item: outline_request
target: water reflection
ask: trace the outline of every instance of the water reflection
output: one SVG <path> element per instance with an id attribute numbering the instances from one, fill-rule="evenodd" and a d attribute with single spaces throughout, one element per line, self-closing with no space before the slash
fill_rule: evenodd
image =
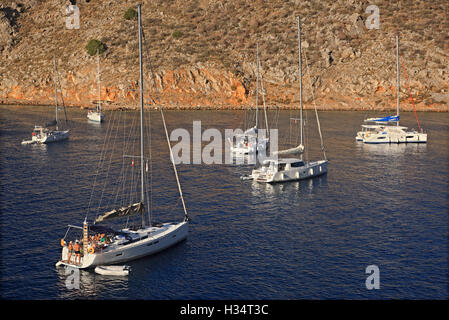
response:
<path id="1" fill-rule="evenodd" d="M 56 269 L 58 277 L 59 299 L 72 299 L 79 298 L 83 299 L 90 298 L 104 298 L 108 296 L 111 298 L 121 298 L 112 296 L 118 292 L 126 292 L 128 289 L 128 277 L 110 276 L 105 276 L 97 274 L 93 271 L 79 270 L 79 288 L 69 288 L 73 285 L 76 275 L 71 268 L 59 267 Z"/>
<path id="2" fill-rule="evenodd" d="M 265 196 L 276 197 L 284 194 L 290 196 L 296 195 L 313 194 L 316 189 L 327 185 L 327 174 L 310 179 L 271 184 L 269 183 L 260 183 L 255 181 L 249 182 L 251 185 L 251 192 L 252 196 L 256 197 Z"/>
<path id="3" fill-rule="evenodd" d="M 403 143 L 399 144 L 368 144 L 361 142 L 356 142 L 356 152 L 368 152 L 373 155 L 392 156 L 400 156 L 406 154 L 416 154 L 427 151 L 427 143 L 411 143 L 407 144 Z"/>

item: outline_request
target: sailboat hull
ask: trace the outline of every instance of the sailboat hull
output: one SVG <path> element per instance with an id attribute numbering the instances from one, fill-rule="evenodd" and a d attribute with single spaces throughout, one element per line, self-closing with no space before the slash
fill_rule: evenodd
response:
<path id="1" fill-rule="evenodd" d="M 188 232 L 188 222 L 184 221 L 179 223 L 166 223 L 155 231 L 155 227 L 150 227 L 142 230 L 138 230 L 138 234 L 140 238 L 129 243 L 125 242 L 123 243 L 111 244 L 103 250 L 95 253 L 85 253 L 81 260 L 81 265 L 74 265 L 75 256 L 72 253 L 71 263 L 67 263 L 68 254 L 68 250 L 66 246 L 63 248 L 61 260 L 56 264 L 70 266 L 75 268 L 86 269 L 95 267 L 101 265 L 109 265 L 121 263 L 133 260 L 154 254 L 164 250 L 186 239 Z M 149 230 L 153 232 L 148 234 Z"/>
<path id="2" fill-rule="evenodd" d="M 104 120 L 104 114 L 103 114 L 100 112 L 89 112 L 87 116 L 87 117 L 90 121 L 99 122 L 103 122 Z"/>
<path id="3" fill-rule="evenodd" d="M 289 170 L 285 170 L 274 172 L 262 172 L 259 170 L 253 170 L 252 175 L 253 179 L 258 182 L 265 183 L 275 183 L 284 182 L 307 179 L 323 175 L 327 173 L 327 168 L 328 160 L 321 160 L 319 161 L 309 162 L 303 166 L 291 168 Z"/>

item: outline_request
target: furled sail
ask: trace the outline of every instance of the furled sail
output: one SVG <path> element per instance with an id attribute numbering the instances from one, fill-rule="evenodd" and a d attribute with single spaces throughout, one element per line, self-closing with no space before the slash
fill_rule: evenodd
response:
<path id="1" fill-rule="evenodd" d="M 304 151 L 304 146 L 301 144 L 296 147 L 284 150 L 276 151 L 272 153 L 275 155 L 283 155 L 298 154 L 302 154 Z"/>
<path id="2" fill-rule="evenodd" d="M 390 116 L 378 118 L 370 118 L 365 120 L 365 121 L 376 122 L 395 122 L 399 121 L 399 115 L 395 115 L 397 116 Z"/>
<path id="3" fill-rule="evenodd" d="M 142 213 L 144 209 L 144 206 L 142 202 L 138 202 L 140 203 L 135 203 L 126 207 L 124 207 L 117 209 L 112 210 L 103 214 L 96 218 L 95 223 L 101 222 L 105 220 L 110 219 L 124 217 L 131 216 L 140 213 Z"/>

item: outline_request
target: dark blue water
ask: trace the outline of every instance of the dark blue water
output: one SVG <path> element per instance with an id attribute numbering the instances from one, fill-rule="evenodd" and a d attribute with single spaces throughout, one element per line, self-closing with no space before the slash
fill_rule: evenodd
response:
<path id="1" fill-rule="evenodd" d="M 178 169 L 188 210 L 192 219 L 187 240 L 162 253 L 131 262 L 132 272 L 126 279 L 106 277 L 87 271 L 80 273 L 80 289 L 67 289 L 65 271 L 54 266 L 60 255 L 60 238 L 64 236 L 68 224 L 80 225 L 85 217 L 109 123 L 117 119 L 119 113 L 107 113 L 107 123 L 97 125 L 87 122 L 85 111 L 70 108 L 69 113 L 73 128 L 70 140 L 46 146 L 21 146 L 20 141 L 29 138 L 34 124 L 39 124 L 50 109 L 43 107 L 0 107 L 1 192 L 1 297 L 9 299 L 367 299 L 448 299 L 449 115 L 444 113 L 420 113 L 420 121 L 428 132 L 428 145 L 365 145 L 356 142 L 354 138 L 366 114 L 359 112 L 321 112 L 320 117 L 329 163 L 327 175 L 312 180 L 275 185 L 257 184 L 239 179 L 240 175 L 249 173 L 250 167 L 229 165 L 179 165 Z M 153 209 L 155 221 L 182 219 L 174 177 L 168 162 L 168 153 L 158 112 L 154 114 L 152 122 Z M 234 128 L 242 125 L 245 113 L 237 111 L 197 111 L 193 112 L 166 112 L 166 119 L 170 130 L 184 128 L 192 132 L 192 120 L 201 120 L 204 128 Z M 312 160 L 321 156 L 312 112 L 308 112 L 309 122 L 306 132 L 311 149 L 307 156 Z M 380 268 L 380 290 L 367 290 L 365 268 L 374 264 Z M 280 114 L 281 139 L 287 139 L 290 111 Z M 401 116 L 401 124 L 416 128 L 413 114 L 404 112 Z M 137 120 L 137 112 L 127 112 L 119 116 L 129 124 Z M 115 149 L 119 159 L 123 153 L 121 145 L 111 143 L 107 148 Z M 88 219 L 93 219 L 96 205 L 92 204 Z M 117 183 L 112 176 L 111 183 Z"/>

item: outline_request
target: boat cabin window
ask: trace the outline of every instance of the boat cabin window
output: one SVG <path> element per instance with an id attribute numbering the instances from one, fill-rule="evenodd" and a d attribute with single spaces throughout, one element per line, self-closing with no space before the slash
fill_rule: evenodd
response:
<path id="1" fill-rule="evenodd" d="M 297 161 L 299 162 L 295 162 L 291 163 L 291 167 L 293 168 L 294 167 L 299 167 L 304 166 L 304 162 L 302 161 Z"/>

